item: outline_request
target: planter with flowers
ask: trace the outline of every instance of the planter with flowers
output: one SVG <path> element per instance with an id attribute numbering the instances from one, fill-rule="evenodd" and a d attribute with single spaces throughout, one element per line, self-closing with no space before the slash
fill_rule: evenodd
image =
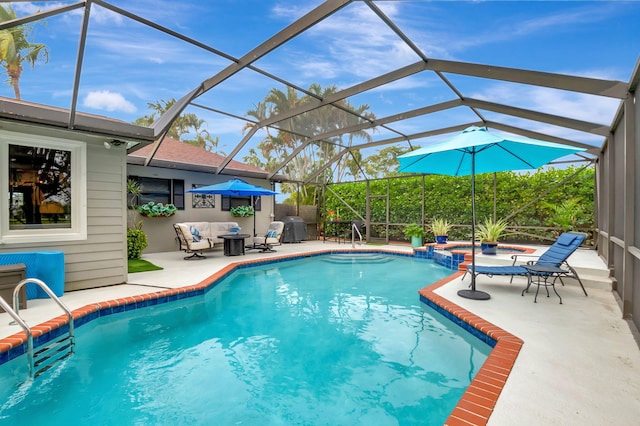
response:
<path id="1" fill-rule="evenodd" d="M 246 205 L 248 206 L 242 206 L 232 207 L 230 210 L 231 215 L 235 217 L 249 217 L 254 216 L 255 213 L 253 208 L 254 207 Z"/>
<path id="2" fill-rule="evenodd" d="M 337 211 L 328 211 L 327 214 L 327 218 L 329 222 L 335 222 L 340 220 L 339 213 L 339 209 L 335 210 Z"/>
<path id="3" fill-rule="evenodd" d="M 140 215 L 146 217 L 171 217 L 176 213 L 177 209 L 174 204 L 168 203 L 170 204 L 156 203 L 152 201 L 137 207 L 137 209 Z"/>

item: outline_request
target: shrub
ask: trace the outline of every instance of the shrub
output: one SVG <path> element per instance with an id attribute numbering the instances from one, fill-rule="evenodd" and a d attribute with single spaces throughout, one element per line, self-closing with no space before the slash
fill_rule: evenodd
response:
<path id="1" fill-rule="evenodd" d="M 146 234 L 144 231 L 137 229 L 129 229 L 127 232 L 127 243 L 128 259 L 141 259 L 142 252 L 148 245 Z"/>

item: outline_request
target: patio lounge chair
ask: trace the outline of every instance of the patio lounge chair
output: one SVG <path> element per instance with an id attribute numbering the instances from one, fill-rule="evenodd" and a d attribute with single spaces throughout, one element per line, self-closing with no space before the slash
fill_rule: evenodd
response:
<path id="1" fill-rule="evenodd" d="M 531 260 L 522 265 L 516 265 L 519 257 L 523 257 L 528 255 L 512 255 L 513 263 L 511 266 L 484 266 L 476 265 L 475 270 L 471 270 L 472 266 L 470 264 L 468 272 L 476 275 L 499 276 L 511 276 L 511 283 L 515 275 L 528 277 L 528 282 L 525 292 L 530 287 L 533 277 L 541 278 L 545 280 L 543 284 L 538 281 L 538 291 L 541 284 L 547 286 L 547 278 L 559 279 L 563 285 L 562 277 L 577 279 L 586 297 L 587 293 L 575 269 L 566 262 L 569 256 L 574 253 L 586 238 L 586 234 L 575 232 L 568 232 L 560 235 L 554 244 L 549 247 L 537 260 Z M 547 271 L 536 271 L 536 269 L 544 270 L 546 266 Z"/>
<path id="2" fill-rule="evenodd" d="M 191 230 L 187 225 L 175 223 L 173 226 L 177 236 L 177 240 L 179 244 L 179 249 L 192 254 L 184 258 L 186 260 L 197 260 L 207 258 L 202 253 L 203 250 L 211 249 L 213 246 L 212 240 L 209 238 L 197 236 L 193 235 Z"/>
<path id="3" fill-rule="evenodd" d="M 253 245 L 246 246 L 247 249 L 258 249 L 262 252 L 276 252 L 273 248 L 274 245 L 280 245 L 284 228 L 284 222 L 280 221 L 273 221 L 270 225 L 267 231 L 264 235 L 258 236 L 253 237 Z"/>

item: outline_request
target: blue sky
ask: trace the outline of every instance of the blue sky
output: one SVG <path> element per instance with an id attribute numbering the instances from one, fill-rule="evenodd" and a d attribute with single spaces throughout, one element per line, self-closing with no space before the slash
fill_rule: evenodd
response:
<path id="1" fill-rule="evenodd" d="M 543 1 L 387 1 L 375 3 L 431 58 L 461 61 L 609 79 L 628 81 L 640 53 L 640 2 L 570 1 L 559 2 Z M 131 122 L 148 113 L 147 102 L 180 97 L 227 66 L 229 61 L 93 4 L 78 100 L 78 110 Z M 306 88 L 312 83 L 346 88 L 419 60 L 362 2 L 354 2 L 286 45 L 257 61 L 254 65 Z M 115 0 L 109 3 L 238 58 L 319 4 L 319 1 L 221 0 L 209 1 Z M 25 69 L 21 80 L 22 100 L 70 108 L 81 20 L 81 9 L 59 16 L 51 17 L 33 29 L 32 41 L 48 45 L 50 62 Z M 553 114 L 567 114 L 575 118 L 610 124 L 619 102 L 610 99 L 522 85 L 451 75 L 446 76 L 464 95 Z M 456 95 L 432 74 L 423 73 L 349 99 L 353 105 L 368 104 L 378 117 L 454 99 Z M 253 72 L 243 71 L 208 92 L 196 102 L 243 116 L 273 88 L 284 87 Z M 242 137 L 244 122 L 196 108 L 188 109 L 206 120 L 209 133 L 220 138 L 220 147 L 228 153 Z M 395 126 L 406 133 L 476 120 L 468 111 L 456 109 L 402 122 Z M 534 130 L 591 144 L 601 144 L 601 138 L 538 124 Z M 45 10 L 74 2 L 22 2 L 13 4 L 20 17 L 37 9 Z M 0 85 L 0 96 L 14 97 L 9 84 Z M 257 134 L 246 147 L 255 146 L 263 135 Z M 383 131 L 376 132 L 374 140 L 390 136 Z M 511 124 L 518 125 L 519 119 L 502 117 Z M 488 120 L 497 114 L 486 113 Z"/>

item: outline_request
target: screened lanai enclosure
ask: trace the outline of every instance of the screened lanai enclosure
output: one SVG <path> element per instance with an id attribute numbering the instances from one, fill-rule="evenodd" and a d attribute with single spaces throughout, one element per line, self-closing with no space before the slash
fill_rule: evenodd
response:
<path id="1" fill-rule="evenodd" d="M 582 148 L 582 152 L 555 162 L 556 167 L 593 165 L 596 169 L 593 245 L 609 266 L 625 317 L 640 319 L 640 152 L 636 148 L 640 139 L 635 93 L 640 77 L 637 60 L 640 44 L 636 17 L 640 15 L 637 4 L 618 2 L 606 5 L 622 14 L 615 27 L 589 23 L 590 32 L 611 33 L 614 44 L 594 47 L 579 35 L 559 34 L 573 47 L 560 53 L 569 58 L 592 57 L 594 72 L 573 73 L 556 65 L 550 52 L 558 41 L 551 36 L 528 40 L 527 29 L 544 23 L 527 21 L 527 11 L 562 12 L 564 19 L 587 13 L 588 1 L 578 5 L 517 2 L 485 5 L 480 2 L 457 2 L 446 10 L 429 1 L 357 1 L 339 0 L 280 3 L 234 1 L 235 13 L 213 2 L 56 1 L 1 3 L 4 9 L 0 30 L 4 41 L 25 42 L 18 28 L 34 40 L 29 56 L 18 57 L 9 49 L 1 53 L 10 83 L 1 92 L 0 117 L 5 120 L 74 132 L 81 137 L 98 133 L 113 136 L 113 143 L 126 142 L 129 153 L 152 144 L 143 165 L 150 165 L 166 137 L 187 140 L 224 157 L 212 173 L 225 176 L 234 160 L 265 170 L 264 177 L 298 204 L 315 203 L 323 221 L 325 196 L 333 191 L 330 186 L 346 182 L 366 182 L 366 186 L 397 177 L 397 156 L 448 137 L 470 126 L 482 126 L 494 131 Z M 629 67 L 620 78 L 605 78 L 609 55 L 624 56 Z M 370 207 L 357 209 L 347 202 L 344 208 L 371 225 Z M 493 20 L 489 7 L 502 7 L 513 21 Z M 500 39 L 512 39 L 511 50 L 495 53 Z M 461 26 L 460 16 L 478 15 L 472 27 Z M 380 203 L 382 194 L 367 194 L 367 202 Z M 270 7 L 268 17 L 259 9 L 267 3 Z M 485 63 L 484 57 L 498 57 L 497 63 Z M 444 40 L 445 29 L 456 36 Z M 563 22 L 545 23 L 555 28 Z M 378 224 L 389 226 L 387 217 Z"/>

